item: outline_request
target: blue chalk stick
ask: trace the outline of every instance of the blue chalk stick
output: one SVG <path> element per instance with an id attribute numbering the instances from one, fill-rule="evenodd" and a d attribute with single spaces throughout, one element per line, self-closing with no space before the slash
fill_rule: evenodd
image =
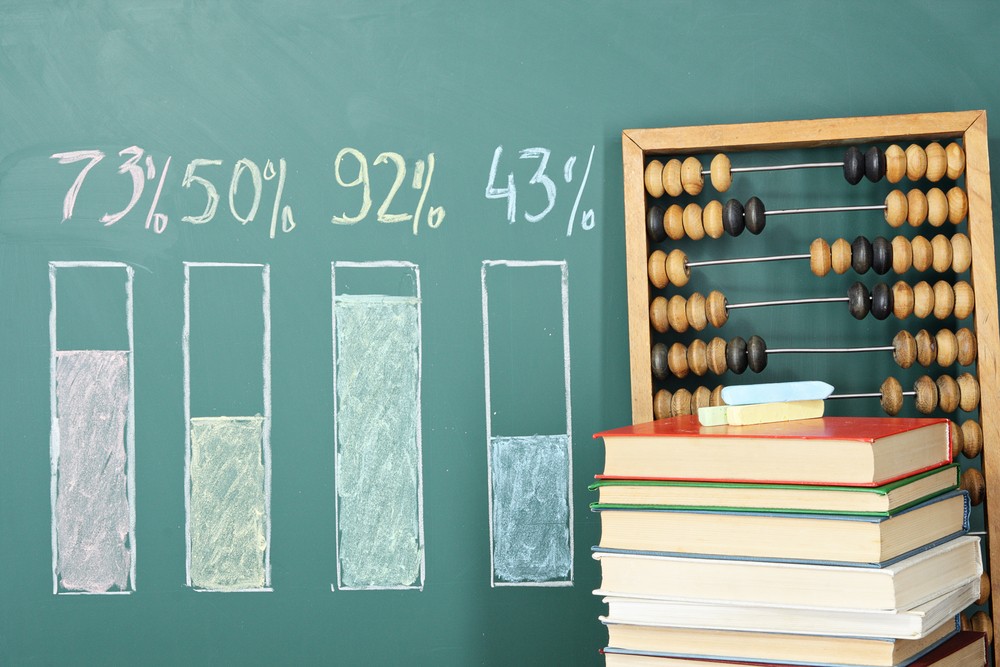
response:
<path id="1" fill-rule="evenodd" d="M 796 381 L 792 382 L 768 383 L 723 387 L 721 394 L 722 400 L 728 405 L 742 405 L 790 401 L 821 400 L 829 396 L 833 391 L 834 387 L 826 382 L 818 381 Z"/>

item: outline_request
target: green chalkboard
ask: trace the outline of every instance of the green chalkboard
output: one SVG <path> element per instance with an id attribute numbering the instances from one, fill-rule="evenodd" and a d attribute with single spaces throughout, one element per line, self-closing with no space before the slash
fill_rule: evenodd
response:
<path id="1" fill-rule="evenodd" d="M 1000 95 L 1000 76 L 991 47 L 1000 26 L 1000 10 L 989 2 L 942 3 L 518 2 L 20 2 L 0 4 L 0 664 L 600 664 L 606 633 L 600 623 L 599 569 L 589 554 L 600 533 L 586 487 L 603 462 L 592 433 L 630 420 L 620 136 L 628 128 L 993 108 Z"/>

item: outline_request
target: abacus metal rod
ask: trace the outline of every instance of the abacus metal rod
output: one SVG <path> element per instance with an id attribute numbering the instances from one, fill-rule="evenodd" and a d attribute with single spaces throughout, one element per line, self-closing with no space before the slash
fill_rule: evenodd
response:
<path id="1" fill-rule="evenodd" d="M 810 254 L 801 254 L 755 257 L 708 260 L 703 260 L 694 262 L 686 261 L 685 264 L 688 268 L 695 268 L 705 266 L 752 263 L 775 261 L 810 259 Z"/>
<path id="2" fill-rule="evenodd" d="M 833 394 L 826 397 L 828 399 L 846 399 L 869 398 L 882 398 L 882 392 L 875 392 L 873 393 L 841 394 Z M 908 397 L 912 396 L 916 396 L 916 391 L 904 391 L 899 395 Z"/>
<path id="3" fill-rule="evenodd" d="M 766 165 L 735 167 L 729 169 L 730 173 L 741 173 L 771 171 L 789 170 L 813 168 L 820 168 L 843 167 L 845 161 L 837 162 L 823 162 L 775 165 L 770 166 Z M 711 175 L 711 169 L 701 171 L 702 175 Z"/>
<path id="4" fill-rule="evenodd" d="M 736 309 L 766 306 L 808 304 L 818 303 L 848 302 L 850 298 L 846 297 L 823 297 L 780 300 L 753 302 L 734 304 L 726 304 L 726 309 Z"/>
<path id="5" fill-rule="evenodd" d="M 765 215 L 781 215 L 803 213 L 825 213 L 836 212 L 859 211 L 887 210 L 886 204 L 878 204 L 876 205 L 835 206 L 831 207 L 805 208 L 800 208 L 773 210 L 764 210 Z"/>
<path id="6" fill-rule="evenodd" d="M 765 349 L 768 355 L 774 354 L 795 353 L 842 353 L 894 351 L 894 346 L 888 345 L 886 346 L 850 347 L 842 348 L 791 348 Z"/>

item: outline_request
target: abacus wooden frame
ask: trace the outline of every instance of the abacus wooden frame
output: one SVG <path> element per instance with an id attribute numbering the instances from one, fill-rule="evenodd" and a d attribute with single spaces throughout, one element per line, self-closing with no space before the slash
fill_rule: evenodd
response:
<path id="1" fill-rule="evenodd" d="M 650 154 L 683 156 L 701 153 L 807 148 L 842 144 L 961 139 L 966 155 L 965 179 L 968 198 L 968 234 L 972 247 L 971 282 L 975 290 L 974 324 L 978 343 L 977 374 L 981 388 L 980 421 L 984 438 L 982 465 L 987 488 L 986 499 L 987 546 L 1000 531 L 1000 465 L 994 465 L 994 457 L 1000 460 L 1000 393 L 997 386 L 999 338 L 997 323 L 998 312 L 986 111 L 971 111 L 720 125 L 626 130 L 622 133 L 632 413 L 633 424 L 653 420 L 653 386 L 650 357 L 652 338 L 649 321 L 650 286 L 647 274 L 647 261 L 650 251 L 645 222 L 647 200 L 644 182 L 645 157 Z M 991 578 L 991 616 L 995 637 L 1000 638 L 996 603 L 1000 582 Z M 1000 550 L 989 549 L 989 572 L 1000 572 Z M 994 661 L 1000 665 L 1000 642 L 994 642 Z"/>

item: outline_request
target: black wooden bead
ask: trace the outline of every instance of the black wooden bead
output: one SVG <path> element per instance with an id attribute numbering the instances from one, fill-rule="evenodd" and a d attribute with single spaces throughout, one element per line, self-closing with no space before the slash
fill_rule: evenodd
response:
<path id="1" fill-rule="evenodd" d="M 881 236 L 877 236 L 872 241 L 872 268 L 877 275 L 884 275 L 891 269 L 893 261 L 892 245 L 889 240 Z"/>
<path id="2" fill-rule="evenodd" d="M 889 285 L 885 283 L 878 283 L 873 286 L 871 293 L 871 312 L 873 317 L 878 320 L 885 320 L 893 311 L 894 304 L 892 291 Z"/>
<path id="3" fill-rule="evenodd" d="M 730 199 L 725 204 L 723 208 L 723 225 L 726 232 L 730 235 L 735 237 L 740 235 L 743 231 L 745 227 L 744 207 L 741 202 L 735 199 Z"/>
<path id="4" fill-rule="evenodd" d="M 765 208 L 763 203 L 758 197 L 751 197 L 747 202 L 745 208 L 745 222 L 747 230 L 753 234 L 760 234 L 763 230 L 765 226 Z"/>
<path id="5" fill-rule="evenodd" d="M 865 319 L 870 310 L 870 294 L 866 286 L 860 282 L 855 282 L 850 287 L 848 291 L 848 296 L 849 310 L 852 316 L 859 320 Z"/>
<path id="6" fill-rule="evenodd" d="M 766 368 L 767 362 L 767 354 L 765 342 L 760 336 L 756 335 L 750 337 L 747 343 L 747 351 L 748 365 L 751 370 L 756 373 L 760 373 Z"/>
<path id="7" fill-rule="evenodd" d="M 647 215 L 646 224 L 647 232 L 651 240 L 656 243 L 664 241 L 667 237 L 666 231 L 663 224 L 664 210 L 658 206 L 654 205 L 649 208 Z"/>
<path id="8" fill-rule="evenodd" d="M 663 343 L 655 343 L 651 350 L 651 365 L 653 376 L 657 379 L 664 380 L 671 375 L 668 363 L 668 347 Z"/>
<path id="9" fill-rule="evenodd" d="M 864 156 L 857 147 L 851 146 L 845 151 L 843 168 L 846 181 L 853 185 L 859 183 L 865 174 L 865 161 Z"/>
<path id="10" fill-rule="evenodd" d="M 747 347 L 747 342 L 741 337 L 736 336 L 727 343 L 726 350 L 726 359 L 729 370 L 737 374 L 742 374 L 746 369 L 748 364 Z"/>
<path id="11" fill-rule="evenodd" d="M 873 146 L 865 153 L 865 175 L 868 180 L 872 182 L 878 182 L 886 175 L 886 158 L 883 150 Z"/>
<path id="12" fill-rule="evenodd" d="M 872 254 L 873 250 L 871 242 L 863 236 L 859 236 L 852 242 L 851 249 L 851 262 L 853 270 L 859 274 L 864 274 L 871 268 L 872 262 Z"/>

